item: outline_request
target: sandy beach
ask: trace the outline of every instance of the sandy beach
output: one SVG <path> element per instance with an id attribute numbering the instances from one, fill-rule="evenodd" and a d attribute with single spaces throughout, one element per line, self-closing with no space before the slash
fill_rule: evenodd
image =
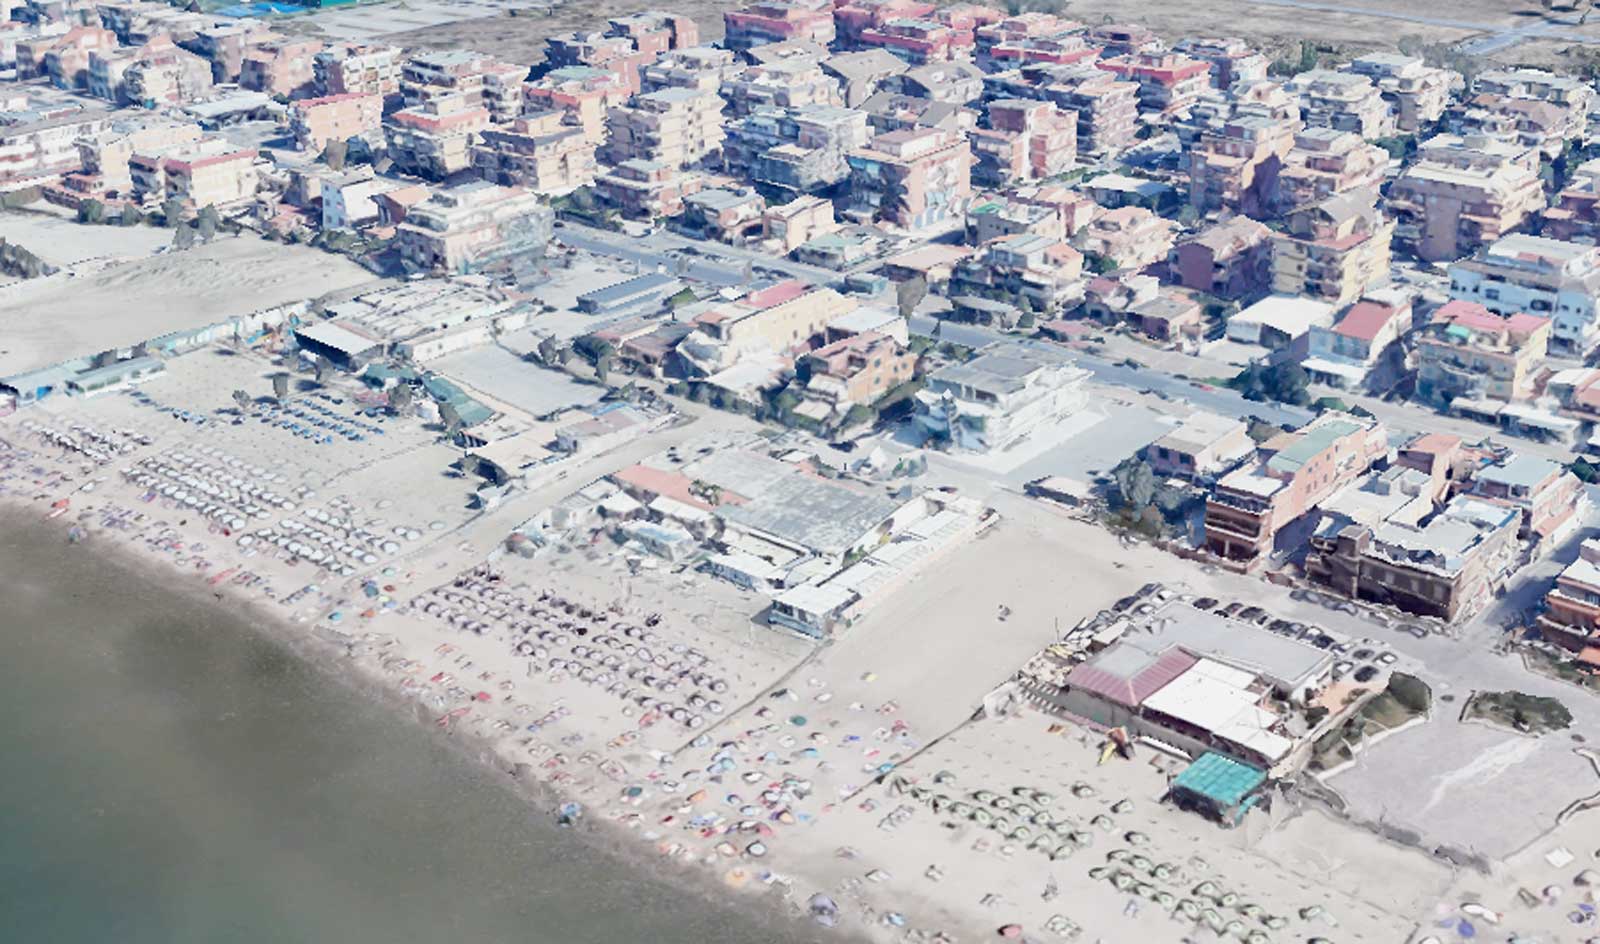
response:
<path id="1" fill-rule="evenodd" d="M 974 716 L 984 697 L 1057 632 L 1171 568 L 1166 557 L 1000 495 L 1001 523 L 932 562 L 841 638 L 822 646 L 752 623 L 762 600 L 731 585 L 671 569 L 605 540 L 558 548 L 527 560 L 502 549 L 510 528 L 608 470 L 747 421 L 711 412 L 648 434 L 610 454 L 579 457 L 489 512 L 467 508 L 468 483 L 441 473 L 454 455 L 414 419 L 382 421 L 383 435 L 323 449 L 292 445 L 268 425 L 216 420 L 196 429 L 125 395 L 50 403 L 0 420 L 0 501 L 53 521 L 92 553 L 128 551 L 188 589 L 253 609 L 264 628 L 455 740 L 469 755 L 510 775 L 547 816 L 567 798 L 583 805 L 582 824 L 661 863 L 655 869 L 779 899 L 803 920 L 823 895 L 825 918 L 884 940 L 982 940 L 1014 924 L 1032 940 L 1174 941 L 1225 934 L 1252 941 L 1405 941 L 1454 877 L 1438 862 L 1349 827 L 1286 797 L 1250 828 L 1231 833 L 1159 802 L 1174 764 L 1161 756 L 1101 764 L 1095 738 L 1028 709 L 998 717 Z M 142 388 L 152 400 L 210 412 L 219 391 L 265 374 L 266 364 L 200 353 Z M 981 794 L 1008 800 L 986 823 L 951 810 Z"/>

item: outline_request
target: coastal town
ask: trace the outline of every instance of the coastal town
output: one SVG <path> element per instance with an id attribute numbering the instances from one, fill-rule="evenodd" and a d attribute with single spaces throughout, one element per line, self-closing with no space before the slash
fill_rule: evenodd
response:
<path id="1" fill-rule="evenodd" d="M 1529 24 L 1469 28 L 1399 13 L 1364 46 L 1320 39 L 1312 3 L 1293 42 L 1117 19 L 1079 3 L 773 0 L 680 13 L 474 3 L 197 3 L 0 0 L 0 499 L 89 553 L 124 554 L 151 577 L 253 612 L 272 638 L 387 696 L 528 793 L 534 815 L 636 850 L 651 868 L 783 906 L 806 930 L 874 940 L 1301 943 L 1600 942 L 1600 499 L 1600 98 L 1587 8 L 1528 2 Z"/>

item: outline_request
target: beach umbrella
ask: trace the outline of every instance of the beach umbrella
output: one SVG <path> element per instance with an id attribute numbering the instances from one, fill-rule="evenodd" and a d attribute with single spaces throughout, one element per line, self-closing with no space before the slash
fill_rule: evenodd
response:
<path id="1" fill-rule="evenodd" d="M 1021 925 L 1015 924 L 1007 924 L 999 928 L 997 932 L 999 936 L 1011 939 L 1017 939 L 1022 937 L 1023 931 Z"/>
<path id="2" fill-rule="evenodd" d="M 807 724 L 807 717 L 800 715 L 794 715 L 789 720 L 791 724 L 798 727 Z"/>
<path id="3" fill-rule="evenodd" d="M 993 822 L 993 817 L 987 810 L 980 808 L 974 808 L 971 813 L 971 818 L 975 821 L 982 825 L 988 825 Z"/>

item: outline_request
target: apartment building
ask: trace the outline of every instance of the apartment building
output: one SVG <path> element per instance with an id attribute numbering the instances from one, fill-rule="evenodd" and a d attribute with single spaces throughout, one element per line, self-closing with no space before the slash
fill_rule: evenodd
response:
<path id="1" fill-rule="evenodd" d="M 1211 63 L 1174 52 L 1142 52 L 1102 59 L 1094 63 L 1096 67 L 1124 80 L 1137 83 L 1139 109 L 1142 113 L 1170 117 L 1186 113 L 1210 86 Z"/>
<path id="2" fill-rule="evenodd" d="M 603 153 L 606 161 L 613 164 L 631 160 L 641 160 L 681 167 L 689 167 L 718 157 L 725 135 L 722 111 L 725 103 L 715 91 L 680 88 L 667 88 L 633 97 L 629 104 L 610 108 L 607 119 L 610 136 Z"/>
<path id="3" fill-rule="evenodd" d="M 777 252 L 786 256 L 814 239 L 838 231 L 842 226 L 835 220 L 833 204 L 829 201 L 812 195 L 802 195 L 786 203 L 769 206 L 763 215 L 763 237 L 774 244 Z"/>
<path id="4" fill-rule="evenodd" d="M 654 10 L 609 18 L 606 31 L 611 35 L 628 39 L 639 52 L 654 55 L 674 50 L 696 47 L 701 42 L 698 24 L 692 19 L 681 14 Z"/>
<path id="5" fill-rule="evenodd" d="M 188 36 L 210 25 L 211 18 L 202 13 L 190 12 L 162 3 L 145 0 L 131 0 L 131 2 L 103 2 L 96 5 L 96 12 L 100 25 L 113 31 L 123 45 L 137 47 L 145 44 L 159 36 L 177 37 Z M 8 2 L 0 5 L 0 15 L 7 13 L 11 7 L 21 5 Z"/>
<path id="6" fill-rule="evenodd" d="M 972 170 L 973 181 L 981 185 L 1000 187 L 1052 177 L 1070 171 L 1077 163 L 1077 117 L 1062 111 L 1052 102 L 1020 99 L 1001 99 L 988 103 L 989 128 L 972 131 L 969 137 L 975 160 Z"/>
<path id="7" fill-rule="evenodd" d="M 1195 480 L 1206 479 L 1223 474 L 1254 454 L 1256 447 L 1254 441 L 1248 436 L 1247 425 L 1241 420 L 1203 411 L 1197 411 L 1182 419 L 1180 423 L 1144 449 L 1143 456 L 1158 476 Z"/>
<path id="8" fill-rule="evenodd" d="M 715 47 L 706 46 L 680 50 L 663 55 L 639 69 L 638 91 L 651 92 L 669 88 L 689 89 L 716 92 L 721 91 L 723 83 L 741 74 L 750 67 L 738 62 L 733 52 Z"/>
<path id="9" fill-rule="evenodd" d="M 727 103 L 729 116 L 745 115 L 763 107 L 800 108 L 815 106 L 840 106 L 842 102 L 838 84 L 815 61 L 799 60 L 782 60 L 777 62 L 754 66 L 723 82 L 720 90 Z"/>
<path id="10" fill-rule="evenodd" d="M 995 48 L 1009 43 L 1037 39 L 1044 39 L 1076 34 L 1082 30 L 1082 24 L 1051 13 L 1040 11 L 1030 11 L 1004 17 L 994 22 L 980 26 L 974 32 L 976 53 L 982 65 L 992 71 L 991 64 L 982 61 L 985 56 L 989 56 Z"/>
<path id="11" fill-rule="evenodd" d="M 763 44 L 796 41 L 807 41 L 826 47 L 833 43 L 835 36 L 835 24 L 831 5 L 825 2 L 785 2 L 781 0 L 765 0 L 723 13 L 725 32 L 723 43 L 726 48 L 741 51 Z"/>
<path id="12" fill-rule="evenodd" d="M 1542 543 L 1545 549 L 1560 543 L 1581 523 L 1587 509 L 1583 483 L 1561 463 L 1537 456 L 1511 454 L 1494 464 L 1479 468 L 1473 476 L 1469 494 L 1480 500 L 1512 509 L 1519 515 L 1518 538 Z"/>
<path id="13" fill-rule="evenodd" d="M 259 183 L 257 164 L 258 152 L 252 148 L 242 148 L 223 138 L 205 138 L 191 144 L 176 148 L 163 148 L 152 153 L 133 153 L 127 160 L 132 183 L 131 196 L 137 203 L 156 204 L 175 198 L 194 208 L 209 206 L 221 207 L 251 199 L 255 196 Z"/>
<path id="14" fill-rule="evenodd" d="M 612 72 L 618 75 L 633 93 L 640 89 L 640 70 L 657 59 L 659 52 L 640 52 L 630 38 L 596 30 L 580 30 L 575 32 L 546 37 L 545 62 L 553 68 L 587 67 Z"/>
<path id="15" fill-rule="evenodd" d="M 331 141 L 346 142 L 355 138 L 378 144 L 383 138 L 383 116 L 384 98 L 378 94 L 345 93 L 293 101 L 290 106 L 290 128 L 300 149 L 316 153 L 322 152 Z"/>
<path id="16" fill-rule="evenodd" d="M 1040 235 L 1062 240 L 1069 239 L 1085 226 L 1100 209 L 1086 194 L 1056 185 L 1047 184 L 1019 188 L 1005 197 L 977 198 L 969 205 L 966 217 L 966 243 L 980 245 L 993 239 L 1013 235 Z"/>
<path id="17" fill-rule="evenodd" d="M 1190 204 L 1202 214 L 1223 211 L 1258 217 L 1269 215 L 1269 210 L 1278 204 L 1279 177 L 1286 158 L 1295 145 L 1297 125 L 1292 120 L 1244 114 L 1230 120 L 1217 132 L 1203 133 L 1191 156 L 1190 177 Z"/>
<path id="18" fill-rule="evenodd" d="M 677 166 L 646 161 L 630 160 L 615 165 L 609 173 L 600 174 L 595 183 L 596 192 L 607 204 L 616 208 L 627 218 L 654 219 L 677 216 L 683 211 L 683 198 L 702 189 L 705 185 L 701 174 L 686 171 Z"/>
<path id="19" fill-rule="evenodd" d="M 895 77 L 885 80 L 884 89 L 902 95 L 955 106 L 964 106 L 978 101 L 984 92 L 984 74 L 978 67 L 967 61 L 944 61 L 914 67 Z"/>
<path id="20" fill-rule="evenodd" d="M 523 102 L 522 85 L 528 74 L 528 67 L 502 62 L 484 54 L 463 50 L 415 52 L 403 62 L 399 87 L 406 106 L 413 109 L 441 98 L 464 102 L 467 106 L 484 108 L 494 122 L 507 122 L 520 113 Z"/>
<path id="21" fill-rule="evenodd" d="M 846 48 L 857 48 L 863 45 L 863 35 L 866 31 L 879 28 L 885 24 L 897 20 L 933 19 L 938 11 L 936 6 L 923 0 L 846 0 L 835 4 L 833 16 L 835 23 L 835 39 L 840 46 Z"/>
<path id="22" fill-rule="evenodd" d="M 1043 342 L 1000 342 L 985 348 L 967 362 L 944 365 L 927 376 L 924 387 L 916 393 L 916 422 L 934 438 L 958 450 L 985 453 L 1007 450 L 1035 434 L 1050 429 L 1087 406 L 1089 372 L 1077 366 L 1063 349 Z"/>
<path id="23" fill-rule="evenodd" d="M 1052 101 L 1062 108 L 1078 115 L 1078 138 L 1080 153 L 1092 157 L 1108 157 L 1120 153 L 1133 143 L 1137 133 L 1140 88 L 1137 82 L 1124 81 L 1092 64 L 1082 63 L 1068 66 L 1040 65 L 1024 67 L 1017 75 L 1034 90 L 1032 94 L 1021 93 L 1016 97 L 1037 97 Z"/>
<path id="24" fill-rule="evenodd" d="M 867 114 L 859 110 L 827 106 L 812 106 L 790 110 L 764 107 L 730 125 L 723 147 L 723 163 L 728 172 L 738 171 L 758 184 L 781 195 L 820 193 L 832 190 L 850 176 L 848 154 L 867 145 L 871 137 Z"/>
<path id="25" fill-rule="evenodd" d="M 65 33 L 18 44 L 18 76 L 23 79 L 41 75 L 48 78 L 53 86 L 65 89 L 88 89 L 90 57 L 94 52 L 109 53 L 118 47 L 117 36 L 109 30 L 84 26 L 71 29 Z M 24 65 L 25 50 L 31 62 L 29 66 Z"/>
<path id="26" fill-rule="evenodd" d="M 1318 127 L 1350 132 L 1370 140 L 1392 135 L 1395 130 L 1395 118 L 1379 89 L 1367 75 L 1316 69 L 1296 75 L 1287 86 L 1300 97 L 1303 119 L 1306 127 Z"/>
<path id="27" fill-rule="evenodd" d="M 879 222 L 907 230 L 920 230 L 961 219 L 971 194 L 971 151 L 962 136 L 937 128 L 910 128 L 876 135 L 867 147 L 853 151 L 846 157 L 851 171 L 847 215 L 868 223 Z"/>
<path id="28" fill-rule="evenodd" d="M 490 126 L 491 118 L 486 108 L 469 104 L 467 96 L 458 94 L 453 96 L 433 98 L 421 104 L 392 113 L 383 122 L 388 155 L 399 170 L 434 180 L 442 180 L 472 167 L 472 146 L 478 136 Z"/>
<path id="29" fill-rule="evenodd" d="M 838 82 L 845 107 L 855 108 L 882 90 L 886 81 L 907 71 L 909 67 L 906 63 L 881 49 L 837 54 L 821 61 L 820 68 Z"/>
<path id="30" fill-rule="evenodd" d="M 241 22 L 229 22 L 200 30 L 192 39 L 185 41 L 185 47 L 211 61 L 214 83 L 238 82 L 244 55 L 255 43 L 279 38 L 259 21 L 248 20 Z"/>
<path id="31" fill-rule="evenodd" d="M 801 360 L 802 373 L 806 376 L 802 402 L 794 408 L 796 413 L 828 426 L 842 420 L 854 405 L 871 406 L 897 387 L 914 379 L 917 356 L 894 338 L 874 331 L 868 331 L 835 341 L 805 355 Z"/>
<path id="32" fill-rule="evenodd" d="M 672 224 L 675 230 L 696 239 L 738 245 L 761 235 L 766 202 L 760 195 L 748 190 L 741 191 L 719 188 L 708 188 L 684 197 L 684 213 Z"/>
<path id="33" fill-rule="evenodd" d="M 1357 302 L 1332 327 L 1314 326 L 1310 332 L 1307 355 L 1301 366 L 1315 382 L 1341 389 L 1360 391 L 1365 389 L 1369 377 L 1387 350 L 1411 329 L 1413 301 L 1409 296 L 1380 291 Z"/>
<path id="34" fill-rule="evenodd" d="M 566 123 L 580 127 L 589 143 L 597 147 L 605 143 L 607 136 L 607 117 L 611 109 L 625 105 L 633 93 L 626 81 L 617 73 L 585 66 L 569 66 L 552 70 L 536 81 L 525 84 L 523 90 L 523 113 L 536 113 L 554 110 L 562 112 Z"/>
<path id="35" fill-rule="evenodd" d="M 681 340 L 676 351 L 698 375 L 714 375 L 747 358 L 779 356 L 786 357 L 790 351 L 808 349 L 812 339 L 824 335 L 828 323 L 858 308 L 858 301 L 827 288 L 812 289 L 799 281 L 788 280 L 753 291 L 736 301 L 721 305 L 694 318 L 692 331 Z"/>
<path id="36" fill-rule="evenodd" d="M 1393 113 L 1396 130 L 1403 134 L 1414 134 L 1429 128 L 1442 117 L 1449 103 L 1452 90 L 1460 81 L 1460 75 L 1444 69 L 1427 66 L 1422 58 L 1398 53 L 1375 52 L 1358 58 L 1343 66 L 1341 71 L 1366 77 L 1375 85 Z"/>
<path id="37" fill-rule="evenodd" d="M 954 267 L 945 293 L 953 299 L 970 296 L 1005 302 L 1022 311 L 1053 313 L 1075 301 L 1082 293 L 1083 256 L 1065 243 L 1049 237 L 1034 235 L 1015 235 L 994 240 L 984 245 L 979 255 L 959 261 Z"/>
<path id="38" fill-rule="evenodd" d="M 1180 41 L 1174 47 L 1175 52 L 1209 64 L 1209 82 L 1212 88 L 1226 91 L 1238 84 L 1266 79 L 1270 60 L 1239 38 L 1191 37 Z"/>
<path id="39" fill-rule="evenodd" d="M 859 45 L 868 48 L 882 48 L 915 67 L 937 62 L 971 58 L 975 38 L 972 31 L 957 29 L 937 19 L 896 18 L 863 30 L 859 38 Z"/>
<path id="40" fill-rule="evenodd" d="M 1552 109 L 1547 115 L 1534 110 L 1514 109 L 1524 133 L 1532 136 L 1534 124 L 1542 125 L 1536 135 L 1544 140 L 1539 144 L 1523 139 L 1523 145 L 1540 146 L 1549 157 L 1559 154 L 1564 142 L 1584 137 L 1588 114 L 1596 101 L 1593 84 L 1576 76 L 1560 75 L 1543 70 L 1524 68 L 1483 72 L 1473 82 L 1473 98 L 1481 100 L 1491 107 L 1511 107 L 1512 102 L 1541 103 Z"/>
<path id="41" fill-rule="evenodd" d="M 1541 233 L 1549 238 L 1591 244 L 1600 243 L 1600 159 L 1591 159 L 1578 166 L 1562 191 L 1557 195 L 1555 204 L 1543 210 Z"/>
<path id="42" fill-rule="evenodd" d="M 1089 27 L 1085 34 L 1090 43 L 1103 48 L 1103 57 L 1129 56 L 1144 53 L 1158 53 L 1164 48 L 1164 44 L 1158 35 L 1144 26 L 1112 23 Z"/>
<path id="43" fill-rule="evenodd" d="M 253 44 L 243 53 L 238 80 L 241 87 L 271 95 L 292 97 L 314 93 L 315 84 L 314 57 L 324 48 L 320 41 L 297 41 L 285 39 L 274 39 Z"/>
<path id="44" fill-rule="evenodd" d="M 1522 312 L 1552 319 L 1550 345 L 1552 352 L 1584 358 L 1600 341 L 1600 250 L 1593 246 L 1515 233 L 1485 246 L 1475 256 L 1455 262 L 1449 268 L 1451 297 L 1474 302 L 1503 317 Z"/>
<path id="45" fill-rule="evenodd" d="M 63 178 L 63 186 L 74 194 L 101 200 L 115 199 L 128 195 L 134 185 L 128 162 L 134 153 L 156 155 L 191 145 L 202 137 L 201 127 L 191 122 L 177 121 L 154 114 L 127 116 L 119 115 L 104 128 L 79 137 L 76 143 L 81 169 Z"/>
<path id="46" fill-rule="evenodd" d="M 1168 253 L 1169 280 L 1176 285 L 1225 299 L 1251 301 L 1268 293 L 1272 287 L 1273 233 L 1266 225 L 1244 216 L 1236 216 L 1180 239 Z"/>
<path id="47" fill-rule="evenodd" d="M 1204 528 L 1207 549 L 1217 557 L 1250 566 L 1273 552 L 1277 535 L 1283 528 L 1316 509 L 1320 503 L 1388 457 L 1387 431 L 1380 421 L 1334 412 L 1323 414 L 1302 429 L 1277 435 L 1261 444 L 1256 460 L 1219 478 L 1205 507 Z"/>
<path id="48" fill-rule="evenodd" d="M 1441 134 L 1424 143 L 1417 161 L 1392 183 L 1385 208 L 1396 221 L 1395 241 L 1398 248 L 1429 261 L 1453 261 L 1523 226 L 1546 205 L 1536 155 L 1527 149 L 1482 138 L 1465 139 Z"/>
<path id="49" fill-rule="evenodd" d="M 479 181 L 436 191 L 409 209 L 404 221 L 396 229 L 394 244 L 404 265 L 410 270 L 440 274 L 453 274 L 519 267 L 542 255 L 553 234 L 553 212 L 534 194 L 520 188 L 499 186 L 485 181 Z"/>
<path id="50" fill-rule="evenodd" d="M 1073 238 L 1073 245 L 1087 255 L 1102 257 L 1117 269 L 1141 269 L 1167 260 L 1174 243 L 1174 223 L 1143 207 L 1126 206 L 1100 213 Z"/>
<path id="51" fill-rule="evenodd" d="M 313 83 L 318 97 L 352 94 L 377 96 L 386 101 L 400 96 L 401 65 L 404 53 L 400 47 L 380 44 L 343 42 L 328 45 L 313 57 Z"/>
<path id="52" fill-rule="evenodd" d="M 980 48 L 976 61 L 980 68 L 992 72 L 1014 69 L 1032 63 L 1066 65 L 1089 64 L 1100 55 L 1100 48 L 1090 45 L 1082 35 L 1077 33 L 1063 33 L 1056 35 L 1028 36 L 1004 40 L 986 49 Z"/>
<path id="53" fill-rule="evenodd" d="M 1535 375 L 1546 357 L 1551 329 L 1550 319 L 1523 313 L 1501 318 L 1475 302 L 1452 300 L 1439 308 L 1416 343 L 1418 370 L 1416 397 L 1427 404 L 1449 408 L 1454 400 L 1510 402 L 1526 400 L 1533 396 Z"/>
<path id="54" fill-rule="evenodd" d="M 503 186 L 524 188 L 538 194 L 562 194 L 592 183 L 598 172 L 595 145 L 587 139 L 582 129 L 566 123 L 562 111 L 548 111 L 519 117 L 507 125 L 490 127 L 481 132 L 472 147 L 473 165 L 483 179 Z"/>
<path id="55" fill-rule="evenodd" d="M 0 127 L 0 182 L 11 183 L 28 180 L 50 178 L 79 169 L 80 160 L 76 142 L 82 137 L 106 129 L 111 119 L 111 113 L 98 110 L 75 110 L 51 117 L 41 117 Z"/>
<path id="56" fill-rule="evenodd" d="M 89 93 L 119 105 L 136 105 L 147 108 L 184 105 L 207 97 L 212 91 L 212 69 L 209 61 L 174 45 L 169 37 L 162 35 L 138 47 L 123 47 L 115 50 L 90 52 Z"/>
<path id="57" fill-rule="evenodd" d="M 1288 211 L 1353 191 L 1377 192 L 1385 180 L 1388 163 L 1387 152 L 1354 133 L 1327 128 L 1309 128 L 1298 133 L 1278 175 L 1278 206 Z"/>
<path id="58" fill-rule="evenodd" d="M 1553 587 L 1546 593 L 1544 610 L 1538 617 L 1537 626 L 1544 638 L 1575 652 L 1581 652 L 1600 646 L 1600 539 L 1590 538 L 1581 543 L 1578 558 L 1562 570 Z"/>
<path id="59" fill-rule="evenodd" d="M 1337 530 L 1319 531 L 1313 542 L 1314 551 L 1307 561 L 1307 574 L 1343 594 L 1454 623 L 1466 621 L 1488 604 L 1516 566 L 1517 512 L 1467 496 L 1458 496 L 1433 516 L 1418 520 L 1388 520 L 1372 525 L 1336 522 Z"/>

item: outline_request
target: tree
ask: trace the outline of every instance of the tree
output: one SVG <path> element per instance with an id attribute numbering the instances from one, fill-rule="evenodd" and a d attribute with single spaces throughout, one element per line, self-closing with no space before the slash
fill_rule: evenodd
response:
<path id="1" fill-rule="evenodd" d="M 198 234 L 202 242 L 208 243 L 215 238 L 220 222 L 220 217 L 214 205 L 209 204 L 199 211 L 196 220 Z"/>
<path id="2" fill-rule="evenodd" d="M 328 167 L 334 171 L 342 170 L 345 166 L 348 153 L 348 143 L 344 140 L 331 140 L 326 145 L 322 156 Z"/>
<path id="3" fill-rule="evenodd" d="M 542 363 L 548 366 L 558 366 L 560 362 L 560 348 L 553 337 L 547 336 L 538 344 L 537 354 Z"/>
<path id="4" fill-rule="evenodd" d="M 104 223 L 104 206 L 100 201 L 91 199 L 81 201 L 77 209 L 77 219 L 79 223 L 95 225 Z"/>
<path id="5" fill-rule="evenodd" d="M 192 247 L 195 239 L 195 229 L 186 223 L 181 223 L 174 231 L 173 246 L 179 250 L 186 250 Z"/>
<path id="6" fill-rule="evenodd" d="M 288 395 L 289 385 L 289 374 L 280 372 L 273 375 L 271 379 L 274 398 L 280 402 L 287 400 Z"/>
<path id="7" fill-rule="evenodd" d="M 611 355 L 608 353 L 597 359 L 594 365 L 596 380 L 602 384 L 607 384 L 609 377 L 611 366 Z"/>
<path id="8" fill-rule="evenodd" d="M 1025 331 L 1030 331 L 1034 329 L 1036 324 L 1036 317 L 1030 305 L 1024 309 L 1016 324 L 1018 328 Z"/>
<path id="9" fill-rule="evenodd" d="M 326 386 L 332 382 L 334 374 L 334 366 L 331 361 L 325 358 L 316 358 L 314 365 L 314 374 L 316 383 L 320 386 Z"/>
<path id="10" fill-rule="evenodd" d="M 397 416 L 403 416 L 410 413 L 412 404 L 412 390 L 409 384 L 401 382 L 390 391 L 388 397 L 388 404 L 390 412 Z"/>
<path id="11" fill-rule="evenodd" d="M 898 310 L 901 317 L 908 319 L 912 316 L 916 309 L 926 297 L 928 292 L 928 286 L 925 278 L 919 275 L 898 283 L 896 287 L 896 294 Z"/>
<path id="12" fill-rule="evenodd" d="M 1154 472 L 1149 463 L 1134 455 L 1120 462 L 1113 470 L 1113 477 L 1117 487 L 1119 502 L 1122 507 L 1137 509 L 1143 509 L 1151 504 L 1155 496 L 1156 484 Z"/>
<path id="13" fill-rule="evenodd" d="M 120 224 L 124 226 L 132 226 L 137 225 L 143 221 L 143 216 L 138 208 L 130 204 L 125 204 L 122 208 L 118 218 Z"/>
<path id="14" fill-rule="evenodd" d="M 169 228 L 176 228 L 183 222 L 184 210 L 184 205 L 182 200 L 176 197 L 170 197 L 160 205 L 163 218 L 163 225 Z"/>
<path id="15" fill-rule="evenodd" d="M 237 389 L 233 392 L 232 397 L 240 413 L 245 412 L 249 407 L 251 403 L 251 399 L 246 391 L 241 389 Z"/>

